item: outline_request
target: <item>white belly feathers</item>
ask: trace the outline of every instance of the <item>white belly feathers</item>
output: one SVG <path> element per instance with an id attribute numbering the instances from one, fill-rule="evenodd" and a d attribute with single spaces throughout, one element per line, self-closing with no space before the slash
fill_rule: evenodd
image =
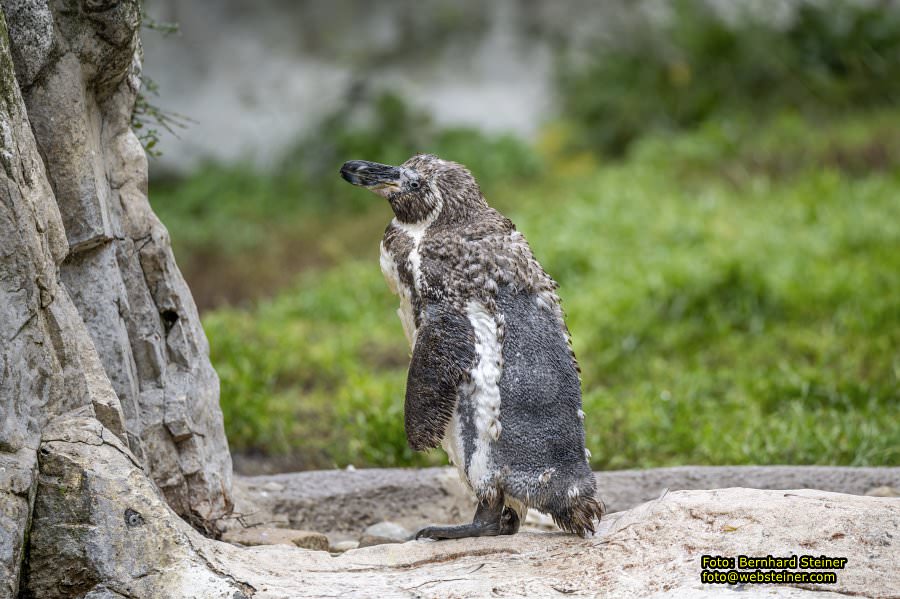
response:
<path id="1" fill-rule="evenodd" d="M 382 242 L 380 248 L 380 266 L 390 288 L 400 299 L 400 306 L 398 312 L 404 331 L 411 348 L 414 347 L 416 334 L 415 318 L 413 313 L 412 300 L 413 290 L 407 288 L 400 279 L 398 270 L 396 257 L 389 253 Z M 394 219 L 391 224 L 412 239 L 412 246 L 407 261 L 416 294 L 420 293 L 423 285 L 421 270 L 421 255 L 419 249 L 426 230 L 437 216 L 437 210 L 426 219 L 417 223 L 402 223 Z"/>
<path id="2" fill-rule="evenodd" d="M 400 297 L 400 305 L 397 311 L 400 320 L 406 337 L 411 348 L 414 346 L 416 330 L 412 304 L 412 292 L 400 281 L 397 265 L 395 259 L 387 250 L 382 242 L 380 246 L 380 263 L 381 269 L 391 291 Z"/>
<path id="3" fill-rule="evenodd" d="M 477 434 L 475 441 L 475 447 L 467 473 L 473 487 L 477 488 L 482 484 L 489 484 L 493 468 L 491 456 L 491 444 L 498 439 L 502 431 L 500 420 L 500 410 L 501 398 L 499 386 L 502 370 L 502 349 L 498 335 L 497 323 L 494 317 L 480 302 L 470 301 L 466 307 L 467 314 L 475 335 L 475 352 L 478 360 L 471 374 L 473 389 L 470 400 L 474 408 Z"/>
<path id="4" fill-rule="evenodd" d="M 454 413 L 441 445 L 459 471 L 462 479 L 475 489 L 485 485 L 490 485 L 493 468 L 491 452 L 491 445 L 501 435 L 500 410 L 501 398 L 499 384 L 502 371 L 502 349 L 496 320 L 481 302 L 471 301 L 466 305 L 466 315 L 473 328 L 475 339 L 475 352 L 477 361 L 471 373 L 471 383 L 462 391 L 468 396 L 474 410 L 476 433 L 473 455 L 469 456 L 467 469 L 458 408 Z M 414 348 L 417 334 L 412 303 L 413 294 L 421 292 L 424 282 L 420 271 L 421 259 L 419 247 L 429 223 L 405 224 L 395 220 L 393 224 L 411 238 L 413 242 L 407 261 L 412 277 L 414 289 L 410 289 L 400 277 L 396 257 L 390 254 L 382 241 L 380 249 L 380 267 L 391 290 L 400 297 L 400 306 L 397 311 L 410 346 Z"/>

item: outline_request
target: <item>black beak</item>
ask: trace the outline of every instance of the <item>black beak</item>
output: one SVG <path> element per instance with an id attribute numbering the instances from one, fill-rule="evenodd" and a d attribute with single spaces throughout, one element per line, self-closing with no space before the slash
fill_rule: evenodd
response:
<path id="1" fill-rule="evenodd" d="M 368 161 L 355 160 L 345 162 L 340 171 L 342 178 L 354 185 L 370 188 L 378 186 L 399 185 L 401 178 L 401 168 Z"/>

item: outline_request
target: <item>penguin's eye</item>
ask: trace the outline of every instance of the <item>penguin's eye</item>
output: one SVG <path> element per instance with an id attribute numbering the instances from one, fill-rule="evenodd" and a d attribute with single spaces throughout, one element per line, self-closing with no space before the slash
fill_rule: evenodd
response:
<path id="1" fill-rule="evenodd" d="M 412 181 L 410 184 L 410 188 L 414 190 L 416 190 L 420 188 L 420 183 L 417 181 Z"/>

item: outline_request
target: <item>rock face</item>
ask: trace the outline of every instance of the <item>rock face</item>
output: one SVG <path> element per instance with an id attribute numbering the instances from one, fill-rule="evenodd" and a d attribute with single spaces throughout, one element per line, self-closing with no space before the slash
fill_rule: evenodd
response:
<path id="1" fill-rule="evenodd" d="M 128 446 L 150 471 L 172 506 L 183 516 L 209 521 L 228 509 L 231 466 L 218 403 L 218 380 L 208 359 L 208 347 L 193 300 L 174 261 L 167 232 L 154 215 L 147 200 L 147 162 L 142 146 L 131 128 L 131 114 L 140 82 L 140 2 L 16 0 L 1 0 L 7 21 L 15 72 L 68 241 L 68 250 L 61 264 L 61 278 L 88 331 L 121 406 L 104 409 L 97 415 L 113 430 L 122 425 L 107 421 L 123 412 Z"/>
<path id="2" fill-rule="evenodd" d="M 78 416 L 104 429 L 104 447 L 116 445 L 135 459 L 134 484 L 147 472 L 176 512 L 202 527 L 230 508 L 231 465 L 218 404 L 218 385 L 194 304 L 173 259 L 166 231 L 153 214 L 146 197 L 147 158 L 129 123 L 140 75 L 139 2 L 87 0 L 0 0 L 0 249 L 0 597 L 16 596 L 38 487 L 39 443 L 54 418 Z M 31 553 L 40 556 L 42 539 L 53 540 L 32 527 Z M 150 477 L 140 483 L 153 486 Z"/>

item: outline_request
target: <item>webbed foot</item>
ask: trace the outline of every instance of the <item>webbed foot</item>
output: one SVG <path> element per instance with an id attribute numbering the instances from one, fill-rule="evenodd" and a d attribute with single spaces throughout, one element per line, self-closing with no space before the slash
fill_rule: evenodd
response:
<path id="1" fill-rule="evenodd" d="M 440 540 L 487 536 L 496 536 L 500 534 L 500 526 L 498 522 L 483 524 L 478 524 L 474 523 L 469 524 L 450 526 L 429 526 L 422 529 L 416 533 L 415 539 L 429 539 Z"/>
<path id="2" fill-rule="evenodd" d="M 448 526 L 427 526 L 416 533 L 415 539 L 430 539 L 439 540 L 515 534 L 519 530 L 520 520 L 518 514 L 511 508 L 504 506 L 502 497 L 491 502 L 485 501 L 479 502 L 472 524 Z"/>

